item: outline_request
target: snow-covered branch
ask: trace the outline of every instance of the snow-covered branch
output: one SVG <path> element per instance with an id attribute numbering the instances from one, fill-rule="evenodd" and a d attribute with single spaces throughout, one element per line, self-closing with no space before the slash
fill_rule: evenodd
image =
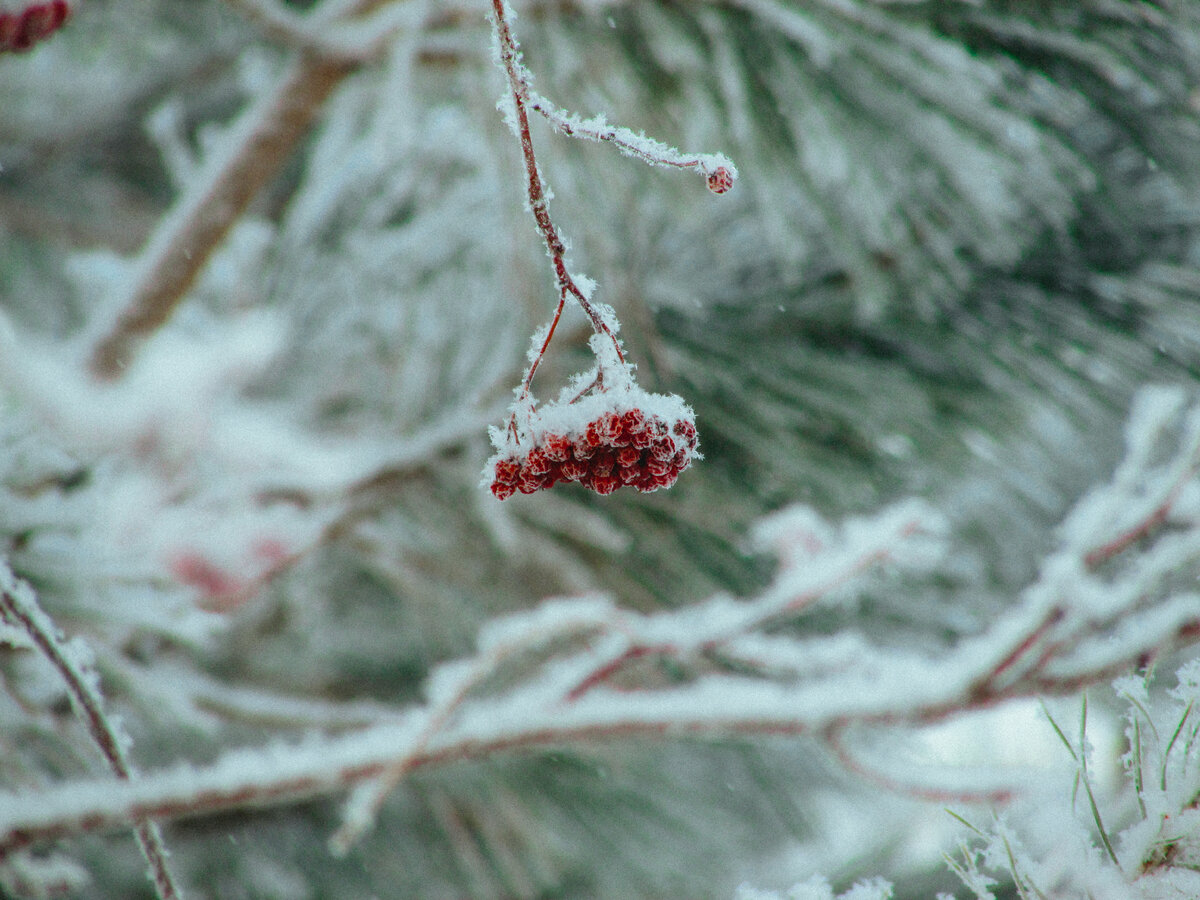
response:
<path id="1" fill-rule="evenodd" d="M 20 630 L 61 676 L 76 712 L 114 775 L 125 782 L 136 778 L 136 772 L 126 752 L 130 739 L 118 722 L 106 713 L 90 648 L 79 639 L 64 642 L 53 623 L 40 607 L 29 585 L 17 579 L 4 561 L 0 559 L 0 619 Z M 161 900 L 175 900 L 182 896 L 167 861 L 168 853 L 156 823 L 148 818 L 139 816 L 132 820 L 133 829 L 149 868 L 148 874 Z"/>
<path id="2" fill-rule="evenodd" d="M 1087 495 L 1061 526 L 1059 544 L 1014 606 L 983 630 L 948 649 L 898 649 L 850 633 L 817 638 L 792 631 L 813 604 L 844 601 L 899 576 L 909 579 L 935 575 L 951 547 L 940 517 L 921 502 L 907 502 L 835 528 L 806 508 L 783 511 L 762 524 L 756 538 L 783 560 L 777 578 L 760 595 L 744 600 L 721 597 L 674 611 L 645 614 L 619 608 L 606 598 L 559 599 L 491 623 L 480 633 L 477 656 L 436 669 L 427 687 L 427 704 L 353 733 L 227 754 L 209 767 L 183 766 L 122 784 L 101 780 L 66 783 L 35 794 L 0 797 L 0 846 L 11 849 L 73 832 L 122 826 L 148 817 L 168 819 L 297 800 L 371 784 L 352 806 L 343 844 L 369 823 L 383 793 L 410 772 L 472 759 L 632 739 L 678 740 L 804 734 L 827 738 L 850 767 L 860 772 L 851 741 L 859 729 L 921 726 L 1016 699 L 1070 693 L 1139 666 L 1200 636 L 1200 605 L 1192 592 L 1179 590 L 1167 576 L 1200 558 L 1200 489 L 1193 476 L 1200 449 L 1200 407 L 1187 407 L 1181 391 L 1151 389 L 1140 397 L 1129 427 L 1130 454 L 1112 481 Z M 1140 535 L 1140 552 L 1108 553 L 1098 568 L 1096 552 L 1133 530 Z M 659 687 L 653 672 L 669 663 L 677 684 Z M 994 798 L 1020 793 L 1013 785 L 987 794 Z"/>

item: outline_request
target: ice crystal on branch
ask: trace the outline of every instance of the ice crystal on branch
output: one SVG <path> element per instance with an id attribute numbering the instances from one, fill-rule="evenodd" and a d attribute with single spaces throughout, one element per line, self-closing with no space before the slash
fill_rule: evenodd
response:
<path id="1" fill-rule="evenodd" d="M 730 190 L 738 173 L 733 163 L 721 154 L 688 155 L 629 129 L 609 125 L 602 115 L 586 120 L 563 110 L 534 92 L 511 26 L 513 15 L 503 0 L 493 0 L 493 21 L 497 60 L 507 78 L 508 90 L 497 105 L 522 146 L 529 205 L 552 261 L 559 297 L 552 320 L 533 334 L 529 359 L 506 430 L 492 429 L 492 439 L 498 453 L 487 463 L 484 480 L 497 500 L 549 488 L 560 482 L 576 482 L 604 496 L 625 485 L 647 492 L 671 486 L 696 455 L 697 438 L 693 412 L 680 398 L 647 393 L 638 386 L 618 339 L 619 323 L 612 307 L 592 301 L 595 284 L 584 275 L 572 276 L 565 258 L 566 246 L 548 212 L 549 195 L 534 153 L 527 108 L 541 113 L 560 134 L 614 144 L 621 152 L 655 165 L 698 169 L 712 192 L 722 194 Z M 554 334 L 569 297 L 580 306 L 596 333 L 589 343 L 598 363 L 593 373 L 575 378 L 558 402 L 539 406 L 531 391 L 532 380 Z"/>

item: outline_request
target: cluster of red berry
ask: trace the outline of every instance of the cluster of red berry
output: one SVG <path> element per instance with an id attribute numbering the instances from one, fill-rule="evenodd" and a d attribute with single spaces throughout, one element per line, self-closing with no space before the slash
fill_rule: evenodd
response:
<path id="1" fill-rule="evenodd" d="M 49 2 L 33 3 L 15 12 L 11 12 L 0 9 L 0 52 L 27 50 L 57 30 L 66 20 L 70 12 L 70 6 L 67 0 L 49 0 Z"/>
<path id="2" fill-rule="evenodd" d="M 697 441 L 696 428 L 690 420 L 681 417 L 670 425 L 658 416 L 647 416 L 641 409 L 634 408 L 620 414 L 609 411 L 592 420 L 580 434 L 545 433 L 524 455 L 510 454 L 496 460 L 490 490 L 501 501 L 519 491 L 526 494 L 551 487 L 558 482 L 576 482 L 604 496 L 627 484 L 645 493 L 670 486 L 690 463 Z"/>

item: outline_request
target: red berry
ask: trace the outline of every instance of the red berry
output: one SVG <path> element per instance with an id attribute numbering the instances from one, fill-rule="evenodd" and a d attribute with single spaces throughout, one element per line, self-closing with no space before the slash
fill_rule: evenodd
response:
<path id="1" fill-rule="evenodd" d="M 561 479 L 568 482 L 573 481 L 580 481 L 588 471 L 587 463 L 581 460 L 573 459 L 568 459 L 559 466 Z"/>
<path id="2" fill-rule="evenodd" d="M 709 190 L 717 194 L 722 194 L 728 191 L 733 187 L 734 179 L 732 172 L 724 166 L 720 166 L 707 175 L 707 185 Z"/>
<path id="3" fill-rule="evenodd" d="M 608 495 L 615 491 L 620 485 L 620 481 L 616 478 L 610 475 L 595 475 L 592 479 L 590 485 L 591 489 L 602 495 Z"/>
<path id="4" fill-rule="evenodd" d="M 670 459 L 663 459 L 656 457 L 651 457 L 647 462 L 646 469 L 652 476 L 662 476 L 670 472 L 672 467 Z"/>
<path id="5" fill-rule="evenodd" d="M 635 465 L 621 467 L 615 474 L 623 485 L 627 485 L 635 483 L 643 474 L 641 468 Z"/>
<path id="6" fill-rule="evenodd" d="M 672 430 L 675 435 L 681 437 L 689 448 L 694 448 L 696 444 L 697 438 L 695 426 L 689 421 L 685 420 L 679 420 L 674 425 Z"/>
<path id="7" fill-rule="evenodd" d="M 609 475 L 616 464 L 616 457 L 614 453 L 609 450 L 605 450 L 596 454 L 591 461 L 591 470 L 594 475 Z"/>
<path id="8" fill-rule="evenodd" d="M 641 454 L 640 450 L 634 447 L 627 446 L 621 448 L 617 454 L 617 463 L 623 467 L 634 466 L 639 462 Z"/>
<path id="9" fill-rule="evenodd" d="M 497 499 L 502 501 L 512 496 L 516 489 L 513 485 L 501 483 L 497 481 L 492 483 L 490 490 Z"/>
<path id="10" fill-rule="evenodd" d="M 543 475 L 550 470 L 551 463 L 544 451 L 535 447 L 534 449 L 529 452 L 524 464 L 523 469 L 535 475 Z"/>
<path id="11" fill-rule="evenodd" d="M 564 435 L 552 434 L 545 437 L 543 445 L 543 449 L 547 458 L 555 462 L 564 462 L 571 456 L 572 442 Z"/>
<path id="12" fill-rule="evenodd" d="M 543 487 L 543 476 L 531 472 L 523 468 L 521 474 L 516 486 L 519 491 L 524 494 L 530 494 L 535 492 Z"/>
<path id="13" fill-rule="evenodd" d="M 622 427 L 620 418 L 611 412 L 606 412 L 588 425 L 586 431 L 587 440 L 592 444 L 597 446 L 604 445 L 613 445 L 620 439 Z"/>
<path id="14" fill-rule="evenodd" d="M 645 415 L 640 409 L 635 408 L 625 412 L 621 417 L 622 439 L 627 443 L 632 442 L 634 436 L 644 431 L 646 422 Z"/>
<path id="15" fill-rule="evenodd" d="M 513 457 L 506 459 L 497 461 L 495 468 L 495 478 L 496 482 L 504 484 L 514 485 L 519 477 L 520 471 L 520 461 Z"/>
<path id="16" fill-rule="evenodd" d="M 668 437 L 660 437 L 654 441 L 649 451 L 649 459 L 661 461 L 668 461 L 676 454 L 676 448 L 674 442 Z"/>
<path id="17" fill-rule="evenodd" d="M 50 0 L 50 2 L 31 4 L 18 13 L 0 13 L 0 50 L 24 51 L 56 31 L 68 17 L 70 10 L 67 0 Z"/>
<path id="18" fill-rule="evenodd" d="M 590 440 L 587 436 L 582 436 L 574 441 L 572 451 L 574 458 L 578 460 L 588 460 L 596 451 L 599 442 Z"/>
<path id="19" fill-rule="evenodd" d="M 644 474 L 635 484 L 636 489 L 641 492 L 652 492 L 658 488 L 658 481 L 656 477 L 649 474 Z"/>

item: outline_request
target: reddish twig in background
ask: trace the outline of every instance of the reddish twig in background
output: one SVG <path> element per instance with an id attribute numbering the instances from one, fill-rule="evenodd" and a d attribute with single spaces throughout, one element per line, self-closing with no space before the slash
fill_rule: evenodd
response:
<path id="1" fill-rule="evenodd" d="M 235 144 L 179 201 L 144 249 L 138 278 L 116 320 L 92 350 L 89 366 L 94 377 L 109 380 L 120 377 L 138 342 L 157 330 L 169 319 L 211 257 L 257 193 L 272 179 L 300 140 L 307 134 L 327 97 L 356 66 L 352 63 L 307 52 L 299 54 L 273 89 L 246 112 L 231 139 Z"/>
<path id="2" fill-rule="evenodd" d="M 1027 684 L 985 696 L 944 696 L 904 711 L 872 709 L 808 717 L 780 707 L 773 714 L 729 711 L 721 716 L 697 707 L 690 715 L 650 715 L 647 709 L 631 708 L 626 715 L 589 722 L 563 721 L 562 711 L 529 722 L 527 726 L 488 736 L 466 733 L 428 742 L 420 752 L 410 752 L 414 739 L 423 733 L 412 720 L 295 747 L 289 755 L 277 748 L 237 752 L 207 768 L 147 775 L 124 790 L 105 791 L 102 782 L 53 787 L 39 794 L 71 809 L 53 816 L 38 815 L 39 805 L 26 804 L 22 812 L 0 817 L 0 853 L 74 834 L 111 830 L 145 818 L 172 820 L 214 814 L 240 808 L 287 804 L 336 793 L 379 778 L 401 763 L 407 772 L 509 754 L 637 739 L 669 740 L 764 736 L 822 735 L 830 728 L 852 725 L 932 725 L 960 713 L 989 708 L 1005 700 L 1076 692 L 1076 682 Z M 1181 640 L 1194 639 L 1196 622 L 1178 631 Z M 913 784 L 900 788 L 905 793 L 924 790 Z M 841 706 L 855 707 L 854 698 L 841 698 Z M 1182 644 L 1173 642 L 1158 648 L 1165 652 Z"/>
<path id="3" fill-rule="evenodd" d="M 900 794 L 926 802 L 939 803 L 983 803 L 1003 805 L 1012 801 L 1020 790 L 1014 786 L 983 788 L 949 788 L 916 783 L 910 780 L 902 780 L 866 764 L 854 754 L 845 741 L 844 736 L 851 726 L 849 722 L 836 722 L 822 731 L 822 739 L 845 770 L 892 793 Z"/>
<path id="4" fill-rule="evenodd" d="M 230 139 L 233 143 L 176 204 L 143 251 L 139 275 L 115 321 L 93 349 L 88 366 L 94 377 L 108 381 L 120 377 L 139 341 L 153 333 L 169 319 L 211 257 L 253 199 L 271 181 L 312 126 L 329 96 L 349 75 L 383 49 L 392 22 L 375 23 L 376 39 L 368 41 L 371 55 L 313 39 L 297 52 L 274 88 L 246 110 Z M 300 18 L 285 10 L 247 0 L 239 6 L 252 11 L 270 34 L 293 34 L 309 24 L 330 28 L 381 6 L 380 0 L 353 0 L 335 5 L 336 23 L 328 23 L 330 0 Z"/>
<path id="5" fill-rule="evenodd" d="M 63 679 L 76 711 L 109 767 L 118 778 L 127 781 L 135 777 L 135 771 L 127 756 L 123 743 L 124 737 L 105 713 L 103 699 L 98 688 L 98 676 L 87 661 L 79 658 L 79 651 L 68 648 L 59 637 L 54 625 L 37 603 L 30 588 L 12 577 L 6 567 L 0 574 L 6 584 L 0 584 L 0 613 L 12 624 L 19 626 Z M 181 896 L 167 861 L 168 854 L 156 824 L 147 817 L 136 817 L 133 830 L 148 864 L 150 877 L 161 900 L 178 900 Z"/>
<path id="6" fill-rule="evenodd" d="M 251 806 L 286 803 L 365 785 L 351 801 L 345 838 L 371 822 L 380 799 L 396 782 L 419 769 L 506 754 L 632 739 L 674 740 L 779 735 L 823 735 L 847 768 L 905 793 L 946 799 L 942 786 L 906 783 L 868 768 L 843 745 L 851 727 L 919 727 L 1023 698 L 1071 694 L 1194 642 L 1200 631 L 1195 595 L 1169 590 L 1166 574 L 1200 555 L 1200 513 L 1172 524 L 1174 531 L 1102 582 L 1083 562 L 1092 548 L 1110 543 L 1102 531 L 1139 532 L 1148 542 L 1165 529 L 1154 504 L 1144 504 L 1140 522 L 1114 522 L 1095 513 L 1145 498 L 1148 485 L 1172 481 L 1134 453 L 1138 464 L 1083 499 L 1062 525 L 1064 541 L 1014 607 L 979 633 L 939 652 L 905 651 L 849 636 L 799 638 L 763 633 L 779 612 L 806 607 L 875 564 L 929 572 L 946 551 L 940 518 L 921 504 L 907 503 L 833 529 L 806 509 L 783 511 L 759 527 L 759 535 L 785 562 L 771 586 L 749 601 L 719 596 L 696 606 L 648 615 L 621 610 L 605 599 L 557 600 L 488 625 L 473 658 L 439 667 L 430 678 L 427 705 L 352 733 L 313 739 L 294 746 L 232 751 L 206 767 L 160 771 L 136 780 L 70 782 L 0 801 L 0 853 L 63 835 L 133 825 L 147 818 L 180 818 Z M 692 672 L 683 682 L 612 685 L 610 680 L 631 661 L 657 652 L 685 670 L 712 646 L 730 650 L 742 664 L 734 670 Z M 1200 410 L 1195 410 L 1196 425 L 1167 471 L 1186 466 L 1200 448 Z M 1160 430 L 1175 413 L 1161 404 L 1150 409 Z M 1100 591 L 1110 594 L 1112 603 L 1096 602 Z"/>
<path id="7" fill-rule="evenodd" d="M 1083 560 L 1089 568 L 1094 568 L 1111 559 L 1151 533 L 1166 522 L 1187 481 L 1197 472 L 1196 467 L 1188 467 L 1171 487 L 1167 495 L 1150 515 L 1125 532 L 1089 552 Z"/>

